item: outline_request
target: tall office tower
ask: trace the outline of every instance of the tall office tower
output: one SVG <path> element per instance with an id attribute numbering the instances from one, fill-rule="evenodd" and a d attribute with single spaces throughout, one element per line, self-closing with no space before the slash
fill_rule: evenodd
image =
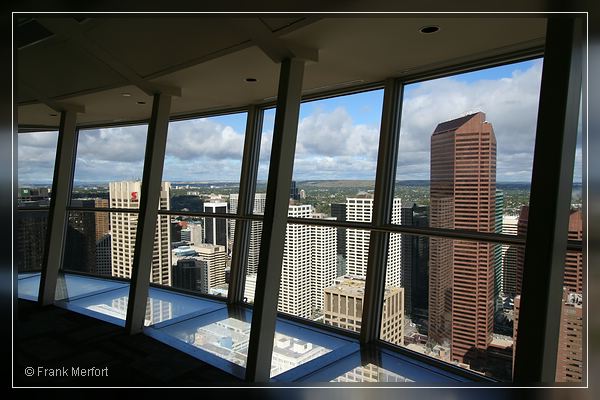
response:
<path id="1" fill-rule="evenodd" d="M 287 224 L 282 266 L 282 270 L 278 306 L 279 311 L 306 318 L 311 318 L 311 296 L 307 295 L 311 290 L 311 282 L 310 278 L 311 274 L 311 233 L 310 226 L 306 225 L 292 224 Z M 294 205 L 290 204 L 288 210 L 288 217 L 303 218 L 310 218 L 312 211 L 312 205 Z"/>
<path id="2" fill-rule="evenodd" d="M 563 294 L 561 310 L 561 316 L 556 376 L 557 382 L 576 382 L 581 381 L 583 372 L 583 358 L 582 348 L 583 326 L 582 308 L 583 300 L 583 252 L 567 251 L 565 259 L 563 286 Z M 582 240 L 583 234 L 582 209 L 574 209 L 570 211 L 568 230 L 568 240 Z M 526 234 L 529 209 L 528 206 L 522 206 L 518 227 L 519 234 Z M 523 270 L 524 250 L 519 250 L 517 261 L 517 273 L 518 291 L 520 295 Z M 515 321 L 517 321 L 519 309 L 515 298 Z M 517 343 L 516 330 L 515 328 L 514 346 L 516 349 Z"/>
<path id="3" fill-rule="evenodd" d="M 512 297 L 516 296 L 516 279 L 517 257 L 517 246 L 511 245 L 502 245 L 502 258 L 503 280 L 502 290 L 505 295 Z M 509 235 L 517 235 L 518 216 L 504 215 L 502 223 L 502 233 Z"/>
<path id="4" fill-rule="evenodd" d="M 311 281 L 311 308 L 320 312 L 323 310 L 323 293 L 324 289 L 332 284 L 336 278 L 337 262 L 337 229 L 333 227 L 316 225 L 310 226 L 311 244 L 311 273 L 310 277 Z M 325 217 L 321 219 L 332 220 L 336 218 L 329 217 Z"/>
<path id="5" fill-rule="evenodd" d="M 282 268 L 282 274 L 278 307 L 279 311 L 306 318 L 311 318 L 323 310 L 322 296 L 324 288 L 330 286 L 335 279 L 336 263 L 336 228 L 331 227 L 293 224 L 288 224 L 286 230 L 286 237 L 284 249 Z M 290 204 L 288 210 L 288 217 L 305 218 L 313 217 L 311 205 L 300 205 Z"/>
<path id="6" fill-rule="evenodd" d="M 251 231 L 248 248 L 248 257 L 246 274 L 253 274 L 257 273 L 260 248 L 260 244 L 262 231 L 262 221 L 251 221 Z M 266 193 L 255 193 L 253 207 L 253 214 L 263 215 L 266 202 Z M 230 213 L 236 213 L 239 199 L 239 194 L 230 194 Z M 232 225 L 231 240 L 233 241 L 235 226 L 235 221 L 232 220 Z"/>
<path id="7" fill-rule="evenodd" d="M 502 283 L 503 279 L 502 272 L 502 245 L 498 244 L 494 244 L 494 258 L 493 262 L 494 266 L 494 298 L 498 299 L 502 291 Z M 502 233 L 502 224 L 504 212 L 504 194 L 501 190 L 496 190 L 495 199 L 495 220 L 494 233 Z M 496 302 L 497 307 L 496 310 L 503 304 Z"/>
<path id="8" fill-rule="evenodd" d="M 525 254 L 525 250 L 524 246 L 518 246 L 516 252 L 516 266 L 515 291 L 516 295 L 520 295 L 521 291 L 524 261 Z M 529 206 L 522 206 L 519 215 L 517 225 L 517 234 L 521 236 L 525 236 L 527 232 L 528 218 L 529 210 Z"/>
<path id="9" fill-rule="evenodd" d="M 96 242 L 96 272 L 98 275 L 111 276 L 112 272 L 111 261 L 111 247 L 110 224 L 110 213 L 106 212 L 95 212 Z M 95 208 L 110 208 L 109 199 L 95 198 Z"/>
<path id="10" fill-rule="evenodd" d="M 127 278 L 131 277 L 137 226 L 137 214 L 122 212 L 112 212 L 110 216 L 111 238 L 112 276 Z M 171 281 L 170 277 L 171 265 L 170 234 L 169 215 L 157 215 L 157 225 L 154 242 L 152 269 L 150 282 L 166 285 L 170 285 Z M 135 209 L 139 208 L 139 202 L 141 191 L 141 181 L 123 181 L 119 182 L 111 182 L 109 186 L 110 208 L 130 208 Z M 162 181 L 159 204 L 159 209 L 164 210 L 169 209 L 170 199 L 170 184 Z"/>
<path id="11" fill-rule="evenodd" d="M 105 212 L 94 212 L 95 218 L 96 235 L 95 240 L 97 241 L 101 239 L 109 233 L 110 225 L 110 220 L 109 213 Z M 109 199 L 95 198 L 94 201 L 94 206 L 97 208 L 109 208 Z"/>
<path id="12" fill-rule="evenodd" d="M 324 323 L 356 332 L 360 331 L 362 316 L 365 282 L 364 277 L 355 277 L 348 275 L 336 279 L 333 286 L 324 289 Z M 402 287 L 385 286 L 383 313 L 381 324 L 381 339 L 399 345 L 404 345 L 404 292 Z"/>
<path id="13" fill-rule="evenodd" d="M 366 272 L 368 259 L 370 232 L 365 230 L 354 229 L 348 228 L 346 238 L 346 255 L 347 271 L 349 275 L 366 277 Z M 386 285 L 397 287 L 401 287 L 401 234 L 390 234 L 386 276 Z M 346 221 L 370 222 L 372 217 L 373 201 L 373 194 L 359 193 L 356 197 L 346 199 Z M 394 198 L 393 202 L 392 219 L 392 223 L 399 224 L 401 217 L 401 198 Z"/>
<path id="14" fill-rule="evenodd" d="M 70 271 L 78 271 L 97 274 L 96 261 L 96 238 L 97 234 L 96 223 L 96 216 L 94 212 L 73 211 L 69 212 L 65 252 L 63 256 L 63 269 Z M 72 199 L 71 206 L 76 207 L 91 208 L 95 207 L 96 202 L 92 199 Z"/>
<path id="15" fill-rule="evenodd" d="M 492 339 L 494 311 L 494 245 L 489 243 L 432 238 L 430 242 L 430 301 L 429 337 L 439 343 L 451 342 L 451 360 L 474 365 L 487 349 Z M 430 181 L 431 227 L 459 229 L 484 232 L 494 232 L 496 225 L 495 199 L 496 195 L 496 141 L 492 125 L 485 120 L 485 113 L 480 112 L 438 124 L 431 137 L 431 177 Z M 450 317 L 451 325 L 447 324 Z"/>
<path id="16" fill-rule="evenodd" d="M 291 182 L 290 191 L 290 199 L 295 200 L 300 200 L 299 189 L 297 188 L 296 181 L 292 180 Z"/>
<path id="17" fill-rule="evenodd" d="M 99 275 L 108 276 L 112 276 L 111 237 L 110 233 L 108 233 L 96 242 L 96 273 Z"/>
<path id="18" fill-rule="evenodd" d="M 338 264 L 336 274 L 337 277 L 342 276 L 346 274 L 346 228 L 337 228 L 337 260 Z M 333 203 L 330 205 L 331 209 L 330 213 L 332 217 L 339 221 L 346 221 L 346 203 Z"/>
<path id="19" fill-rule="evenodd" d="M 227 220 L 223 218 L 214 218 L 204 217 L 204 242 L 210 244 L 226 246 L 225 247 L 228 253 L 229 252 L 228 239 L 228 231 Z M 225 202 L 218 201 L 204 202 L 204 212 L 213 213 L 228 213 L 228 204 Z"/>
<path id="20" fill-rule="evenodd" d="M 561 313 L 561 317 L 557 358 L 557 365 L 555 378 L 556 382 L 581 382 L 583 375 L 583 299 L 581 293 L 571 292 L 564 286 Z"/>
<path id="21" fill-rule="evenodd" d="M 44 254 L 48 220 L 48 212 L 35 210 L 44 207 L 48 207 L 49 204 L 48 199 L 33 201 L 23 201 L 19 203 L 19 209 L 15 223 L 16 227 L 16 242 L 17 250 L 15 258 L 18 272 L 31 271 L 40 271 L 42 267 Z"/>
<path id="22" fill-rule="evenodd" d="M 225 270 L 227 262 L 227 255 L 224 246 L 208 244 L 199 244 L 191 246 L 183 246 L 173 250 L 173 262 L 172 273 L 173 287 L 198 291 L 202 293 L 209 293 L 210 289 L 214 288 L 225 283 Z"/>
<path id="23" fill-rule="evenodd" d="M 405 303 L 404 307 L 406 315 L 422 318 L 427 318 L 429 281 L 428 276 L 429 246 L 429 238 L 424 236 L 410 235 L 401 235 L 402 285 L 404 289 Z M 413 204 L 413 207 L 401 207 L 401 224 L 410 226 L 421 227 L 425 227 L 429 226 L 429 207 Z"/>

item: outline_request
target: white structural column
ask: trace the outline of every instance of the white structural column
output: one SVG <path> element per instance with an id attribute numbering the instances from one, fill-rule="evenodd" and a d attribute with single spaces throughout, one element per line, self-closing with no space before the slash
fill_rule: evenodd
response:
<path id="1" fill-rule="evenodd" d="M 48 224 L 44 256 L 44 261 L 41 274 L 38 301 L 41 305 L 53 304 L 59 271 L 61 267 L 66 234 L 68 213 L 67 208 L 70 202 L 71 186 L 73 176 L 77 139 L 76 110 L 63 110 L 61 116 L 51 196 Z"/>
<path id="2" fill-rule="evenodd" d="M 262 235 L 254 307 L 248 353 L 246 373 L 246 380 L 250 382 L 268 382 L 270 378 L 270 371 L 280 283 L 288 212 L 289 196 L 296 142 L 304 65 L 303 60 L 287 58 L 282 61 L 281 66 L 272 146 Z"/>
<path id="3" fill-rule="evenodd" d="M 154 94 L 152 114 L 148 128 L 142 184 L 139 202 L 140 203 L 129 294 L 129 299 L 127 308 L 126 331 L 131 334 L 139 333 L 143 329 L 146 312 L 146 307 L 152 263 L 154 242 L 159 204 L 168 126 L 171 101 L 171 97 L 163 94 Z"/>

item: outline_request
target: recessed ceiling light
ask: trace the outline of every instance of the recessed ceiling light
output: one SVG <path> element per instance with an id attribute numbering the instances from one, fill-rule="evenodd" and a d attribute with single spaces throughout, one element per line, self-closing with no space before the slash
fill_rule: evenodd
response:
<path id="1" fill-rule="evenodd" d="M 254 83 L 252 82 L 257 82 L 257 80 L 258 79 L 254 78 L 248 77 L 250 78 L 246 78 L 245 81 L 247 82 Z"/>
<path id="2" fill-rule="evenodd" d="M 146 104 L 146 102 L 144 101 L 138 101 L 137 104 L 142 105 Z"/>
<path id="3" fill-rule="evenodd" d="M 131 94 L 129 93 L 122 93 L 120 94 L 124 97 L 131 97 Z"/>
<path id="4" fill-rule="evenodd" d="M 427 26 L 420 28 L 420 32 L 426 34 L 430 34 L 438 32 L 441 29 L 437 26 L 433 25 L 429 26 Z"/>

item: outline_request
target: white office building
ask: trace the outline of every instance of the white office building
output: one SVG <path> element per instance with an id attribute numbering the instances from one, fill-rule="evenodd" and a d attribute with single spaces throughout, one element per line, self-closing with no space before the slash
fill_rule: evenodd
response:
<path id="1" fill-rule="evenodd" d="M 133 213 L 119 212 L 110 212 L 110 221 L 112 272 L 112 276 L 127 278 L 131 277 L 137 226 L 138 215 Z M 158 215 L 150 282 L 166 285 L 171 285 L 170 271 L 171 267 L 170 237 L 170 223 L 168 215 Z M 141 181 L 122 181 L 120 182 L 111 182 L 109 186 L 110 208 L 125 208 L 138 209 L 141 191 Z M 164 181 L 161 186 L 159 209 L 166 210 L 170 208 L 170 183 Z"/>
<path id="2" fill-rule="evenodd" d="M 346 238 L 346 252 L 347 274 L 354 276 L 366 277 L 369 248 L 370 232 L 365 230 L 355 229 L 348 228 Z M 401 287 L 401 235 L 392 233 L 390 236 L 386 276 L 386 286 Z M 355 198 L 346 198 L 346 220 L 356 222 L 370 222 L 372 218 L 373 202 L 373 195 L 365 193 L 359 193 Z M 392 223 L 396 224 L 400 224 L 401 220 L 401 198 L 394 198 L 393 202 L 392 219 Z"/>

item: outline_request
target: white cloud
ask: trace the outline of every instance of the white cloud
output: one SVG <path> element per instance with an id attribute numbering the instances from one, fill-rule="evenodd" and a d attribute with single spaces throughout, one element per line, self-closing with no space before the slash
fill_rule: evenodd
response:
<path id="1" fill-rule="evenodd" d="M 397 179 L 429 179 L 431 135 L 437 124 L 474 111 L 483 111 L 493 126 L 497 139 L 497 180 L 529 181 L 531 173 L 542 61 L 536 61 L 527 70 L 515 70 L 509 78 L 467 81 L 464 76 L 450 77 L 411 85 L 404 97 Z M 329 111 L 319 109 L 299 121 L 294 168 L 294 179 L 375 179 L 379 126 L 357 123 L 345 107 L 339 107 Z M 207 118 L 170 123 L 164 174 L 166 180 L 239 180 L 245 132 L 238 132 L 231 126 Z M 141 176 L 144 157 L 147 125 L 81 131 L 78 146 L 76 180 L 88 180 L 128 179 Z M 19 180 L 51 179 L 56 147 L 56 133 L 19 134 Z M 265 130 L 262 135 L 259 174 L 259 179 L 266 179 L 272 143 L 274 111 L 269 111 L 265 117 Z M 581 165 L 581 144 L 577 145 L 576 162 Z M 371 104 L 360 104 L 361 109 L 369 108 L 374 113 Z M 580 167 L 575 174 L 575 180 L 581 180 Z"/>

